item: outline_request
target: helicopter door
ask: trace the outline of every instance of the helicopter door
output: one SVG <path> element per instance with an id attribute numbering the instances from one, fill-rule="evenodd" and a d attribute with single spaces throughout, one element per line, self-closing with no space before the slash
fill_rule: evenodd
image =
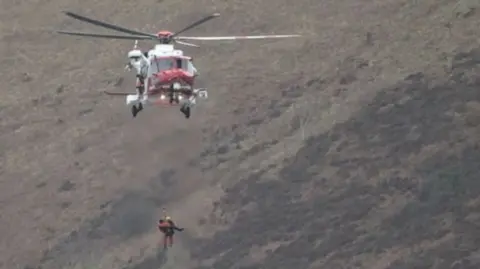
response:
<path id="1" fill-rule="evenodd" d="M 190 60 L 184 59 L 184 64 L 183 62 L 184 68 L 182 68 L 193 76 L 195 76 L 197 72 L 196 68 L 194 67 L 192 62 Z"/>

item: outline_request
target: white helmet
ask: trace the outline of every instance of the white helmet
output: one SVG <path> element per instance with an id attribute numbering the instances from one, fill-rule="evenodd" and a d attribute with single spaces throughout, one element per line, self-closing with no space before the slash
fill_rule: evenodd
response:
<path id="1" fill-rule="evenodd" d="M 136 50 L 133 50 L 129 51 L 128 56 L 128 58 L 137 58 L 137 59 L 142 57 L 143 55 L 142 51 L 140 50 L 134 49 Z"/>

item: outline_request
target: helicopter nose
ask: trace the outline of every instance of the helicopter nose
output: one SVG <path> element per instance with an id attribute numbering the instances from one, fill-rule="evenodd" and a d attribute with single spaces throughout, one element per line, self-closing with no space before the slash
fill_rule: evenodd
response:
<path id="1" fill-rule="evenodd" d="M 157 83 L 164 83 L 167 79 L 168 78 L 164 72 L 159 72 L 155 74 L 156 82 Z"/>

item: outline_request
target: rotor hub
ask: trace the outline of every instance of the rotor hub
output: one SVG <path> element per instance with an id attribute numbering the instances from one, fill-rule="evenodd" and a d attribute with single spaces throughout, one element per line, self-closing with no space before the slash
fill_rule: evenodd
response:
<path id="1" fill-rule="evenodd" d="M 173 33 L 169 31 L 160 31 L 156 34 L 161 44 L 167 44 L 171 43 L 172 39 Z"/>

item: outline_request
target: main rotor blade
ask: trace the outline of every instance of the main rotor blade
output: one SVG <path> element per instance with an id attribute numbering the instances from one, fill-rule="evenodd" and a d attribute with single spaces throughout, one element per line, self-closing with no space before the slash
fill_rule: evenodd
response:
<path id="1" fill-rule="evenodd" d="M 152 37 L 153 38 L 157 38 L 155 35 L 147 33 L 137 31 L 129 29 L 115 25 L 97 20 L 95 19 L 88 18 L 71 12 L 65 11 L 63 12 L 68 16 L 72 17 L 81 21 L 87 22 L 95 25 L 103 27 L 109 29 L 134 35 L 139 35 Z"/>
<path id="2" fill-rule="evenodd" d="M 100 34 L 90 33 L 78 32 L 60 31 L 56 31 L 57 33 L 62 34 L 79 36 L 92 37 L 101 38 L 118 39 L 137 40 L 141 40 L 152 39 L 151 37 L 145 36 L 141 36 L 129 35 L 131 36 L 125 35 L 118 35 Z"/>
<path id="3" fill-rule="evenodd" d="M 197 26 L 210 20 L 219 16 L 221 15 L 219 13 L 215 13 L 211 15 L 210 15 L 199 20 L 178 31 L 172 35 L 172 38 L 178 36 L 179 34 L 184 32 Z"/>
<path id="4" fill-rule="evenodd" d="M 105 90 L 104 89 L 104 93 L 108 95 L 117 96 L 122 96 L 135 95 L 135 93 L 131 93 L 119 92 L 112 92 Z"/>
<path id="5" fill-rule="evenodd" d="M 183 41 L 175 40 L 175 42 L 183 45 L 194 47 L 199 47 L 199 46 L 195 44 L 189 43 Z"/>
<path id="6" fill-rule="evenodd" d="M 254 39 L 259 39 L 278 38 L 299 37 L 301 37 L 301 35 L 260 35 L 256 36 L 227 36 L 207 37 L 188 37 L 186 36 L 176 37 L 176 39 L 187 40 L 204 40 L 208 41 L 215 40 L 233 40 Z"/>

